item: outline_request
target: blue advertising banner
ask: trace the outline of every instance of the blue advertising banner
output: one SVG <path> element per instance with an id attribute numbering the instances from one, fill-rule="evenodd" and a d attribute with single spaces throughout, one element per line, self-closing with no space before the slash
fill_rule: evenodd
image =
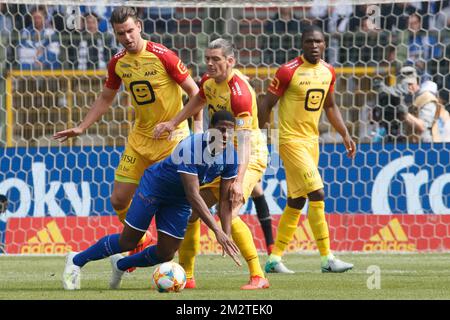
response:
<path id="1" fill-rule="evenodd" d="M 355 159 L 347 158 L 344 145 L 340 144 L 329 144 L 321 145 L 319 167 L 325 187 L 326 201 L 326 212 L 335 213 L 397 214 L 401 213 L 418 214 L 434 213 L 439 214 L 450 214 L 450 144 L 441 144 L 363 144 L 359 145 Z M 272 213 L 281 213 L 286 203 L 286 193 L 287 189 L 284 170 L 279 164 L 280 160 L 277 152 L 271 150 L 269 166 L 264 177 L 264 187 L 266 198 Z M 251 210 L 251 202 L 246 207 L 247 212 Z"/>
<path id="2" fill-rule="evenodd" d="M 343 145 L 321 145 L 321 153 L 319 165 L 325 185 L 326 201 L 326 211 L 330 213 L 347 213 L 388 214 L 397 213 L 420 214 L 425 213 L 450 214 L 450 167 L 449 144 L 395 145 L 385 144 L 359 145 L 355 160 L 348 159 Z M 1 216 L 0 220 L 4 221 L 9 217 L 80 216 L 109 215 L 113 213 L 109 199 L 112 189 L 115 169 L 119 161 L 123 148 L 103 147 L 62 147 L 58 148 L 16 148 L 0 149 L 0 194 L 7 194 L 10 201 L 7 213 Z M 286 203 L 286 188 L 285 173 L 277 153 L 270 151 L 270 163 L 263 180 L 263 185 L 271 214 L 281 214 Z M 252 204 L 250 200 L 242 212 L 253 212 Z"/>

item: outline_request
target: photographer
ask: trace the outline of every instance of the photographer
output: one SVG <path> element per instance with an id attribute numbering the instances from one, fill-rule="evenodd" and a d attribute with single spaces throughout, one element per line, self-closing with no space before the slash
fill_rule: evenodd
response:
<path id="1" fill-rule="evenodd" d="M 399 103 L 397 107 L 397 119 L 401 121 L 407 134 L 409 142 L 438 142 L 442 141 L 437 128 L 437 120 L 441 112 L 441 105 L 437 96 L 437 85 L 433 82 L 427 81 L 420 87 L 416 70 L 410 66 L 401 68 L 401 75 L 396 86 L 392 87 L 385 86 L 383 82 L 375 82 L 375 89 L 399 99 Z"/>
<path id="2" fill-rule="evenodd" d="M 399 105 L 399 119 L 404 121 L 408 130 L 411 143 L 412 142 L 436 142 L 440 141 L 435 128 L 437 120 L 439 116 L 441 106 L 437 97 L 430 90 L 430 85 L 420 87 L 417 81 L 417 77 L 408 77 L 402 80 L 408 89 L 408 93 L 412 96 L 413 100 L 411 113 L 406 105 Z M 430 80 L 425 83 L 432 83 Z"/>

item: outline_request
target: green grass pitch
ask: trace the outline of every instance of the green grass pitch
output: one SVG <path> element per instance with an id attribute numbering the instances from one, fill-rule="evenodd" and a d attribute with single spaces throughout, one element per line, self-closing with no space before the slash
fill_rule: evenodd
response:
<path id="1" fill-rule="evenodd" d="M 346 253 L 338 256 L 344 260 L 354 263 L 356 268 L 346 273 L 340 274 L 321 274 L 319 266 L 319 256 L 310 254 L 289 254 L 283 259 L 288 267 L 296 271 L 294 275 L 268 274 L 271 285 L 270 289 L 254 291 L 243 291 L 238 288 L 248 281 L 247 266 L 237 267 L 229 257 L 224 258 L 216 255 L 197 257 L 197 289 L 183 291 L 179 293 L 159 293 L 151 287 L 151 274 L 154 268 L 141 268 L 130 274 L 125 276 L 120 290 L 108 290 L 110 271 L 109 259 L 89 263 L 82 271 L 81 291 L 67 292 L 62 289 L 61 276 L 64 266 L 65 257 L 0 256 L 0 300 L 9 299 L 17 300 L 26 299 L 64 300 L 71 299 L 93 300 L 124 299 L 163 299 L 188 300 L 217 299 L 221 300 L 234 299 L 262 299 L 266 300 L 317 299 L 450 299 L 450 253 L 440 254 L 356 254 Z M 380 272 L 380 289 L 368 289 L 368 280 L 373 274 L 367 274 L 368 266 L 379 266 Z M 261 263 L 265 264 L 266 256 L 261 256 Z"/>

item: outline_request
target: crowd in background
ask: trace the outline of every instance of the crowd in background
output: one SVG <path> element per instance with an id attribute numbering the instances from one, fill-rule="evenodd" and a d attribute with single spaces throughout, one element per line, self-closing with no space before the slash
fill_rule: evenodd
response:
<path id="1" fill-rule="evenodd" d="M 148 39 L 161 43 L 174 50 L 196 75 L 202 73 L 203 49 L 210 40 L 219 36 L 230 38 L 237 47 L 239 65 L 257 67 L 261 65 L 278 66 L 300 55 L 300 39 L 302 28 L 307 24 L 316 24 L 322 27 L 327 37 L 326 61 L 337 67 L 360 66 L 395 68 L 397 72 L 405 65 L 413 66 L 417 72 L 419 84 L 431 80 L 437 85 L 437 94 L 443 103 L 444 108 L 448 106 L 450 87 L 450 9 L 449 0 L 383 4 L 378 6 L 380 15 L 379 28 L 374 28 L 367 14 L 368 5 L 325 5 L 318 3 L 308 7 L 250 8 L 138 8 L 144 31 Z M 68 7 L 64 6 L 37 6 L 0 3 L 0 56 L 2 75 L 13 69 L 31 70 L 52 69 L 105 69 L 108 61 L 120 49 L 116 42 L 108 20 L 113 7 L 97 6 Z M 372 107 L 366 117 L 368 124 L 377 123 L 374 127 L 366 126 L 366 139 L 376 141 L 401 136 L 401 126 L 396 107 L 399 102 L 387 94 L 378 94 L 375 99 L 366 98 L 364 104 Z M 353 91 L 352 86 L 362 86 L 360 82 L 351 79 L 345 83 L 346 91 Z"/>

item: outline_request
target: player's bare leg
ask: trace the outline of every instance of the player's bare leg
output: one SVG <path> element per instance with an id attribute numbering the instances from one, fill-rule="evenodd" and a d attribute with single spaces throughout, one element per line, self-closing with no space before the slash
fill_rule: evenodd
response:
<path id="1" fill-rule="evenodd" d="M 111 197 L 110 201 L 113 208 L 116 212 L 120 221 L 123 223 L 126 217 L 126 214 L 130 206 L 131 201 L 133 197 L 138 186 L 137 183 L 128 182 L 124 182 L 115 180 Z"/>

